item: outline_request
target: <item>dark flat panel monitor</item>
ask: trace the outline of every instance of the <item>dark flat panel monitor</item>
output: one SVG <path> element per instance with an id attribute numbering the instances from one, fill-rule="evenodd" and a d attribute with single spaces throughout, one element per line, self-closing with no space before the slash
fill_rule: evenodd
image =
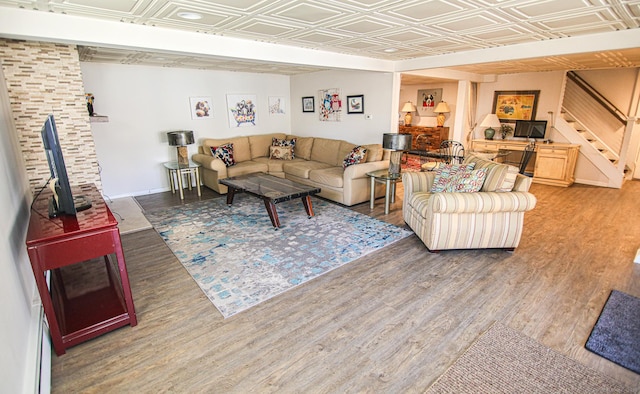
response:
<path id="1" fill-rule="evenodd" d="M 91 202 L 87 200 L 84 196 L 78 196 L 74 199 L 72 193 L 60 143 L 53 115 L 48 115 L 42 128 L 41 133 L 45 151 L 50 171 L 51 177 L 55 183 L 53 188 L 54 194 L 49 205 L 49 217 L 55 217 L 61 215 L 75 215 L 78 210 L 82 210 L 91 207 Z"/>
<path id="2" fill-rule="evenodd" d="M 544 139 L 546 130 L 547 120 L 534 120 L 530 121 L 518 120 L 517 119 L 516 124 L 514 131 L 514 137 L 522 137 L 538 139 Z"/>

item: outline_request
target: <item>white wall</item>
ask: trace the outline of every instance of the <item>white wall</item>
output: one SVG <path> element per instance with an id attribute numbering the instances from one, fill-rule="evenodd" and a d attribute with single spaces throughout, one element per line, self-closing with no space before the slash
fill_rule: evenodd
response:
<path id="1" fill-rule="evenodd" d="M 39 339 L 37 327 L 39 320 L 39 301 L 32 271 L 26 251 L 25 238 L 30 212 L 31 194 L 14 124 L 9 106 L 4 75 L 0 67 L 0 185 L 0 205 L 3 209 L 3 224 L 0 228 L 0 300 L 0 315 L 2 319 L 0 326 L 0 342 L 2 347 L 0 361 L 0 391 L 8 393 L 34 392 L 37 355 L 36 347 Z"/>
<path id="2" fill-rule="evenodd" d="M 94 109 L 96 113 L 109 116 L 109 123 L 91 123 L 101 172 L 104 194 L 111 198 L 128 195 L 148 194 L 169 189 L 168 177 L 162 163 L 176 158 L 176 149 L 168 145 L 165 132 L 175 130 L 193 130 L 197 142 L 201 139 L 278 132 L 290 133 L 292 104 L 289 98 L 289 77 L 280 75 L 243 73 L 155 67 L 92 63 L 81 63 L 85 90 L 95 95 Z M 257 116 L 256 126 L 244 127 L 230 127 L 228 120 L 226 94 L 251 94 L 256 96 Z M 189 97 L 208 96 L 212 101 L 213 116 L 209 118 L 191 119 Z M 269 96 L 285 98 L 286 115 L 268 115 L 268 100 Z M 197 152 L 197 143 L 188 147 L 190 155 Z"/>
<path id="3" fill-rule="evenodd" d="M 382 134 L 396 131 L 390 129 L 392 112 L 391 106 L 393 91 L 393 73 L 354 71 L 327 71 L 294 76 L 291 77 L 291 98 L 292 102 L 291 133 L 302 136 L 310 136 L 344 140 L 357 144 L 382 143 Z M 318 109 L 319 102 L 318 95 L 319 89 L 340 88 L 343 101 L 343 107 L 340 121 L 320 121 Z M 364 114 L 348 114 L 346 107 L 346 96 L 364 94 Z M 302 97 L 315 96 L 316 111 L 312 113 L 302 113 Z M 365 114 L 371 115 L 372 119 L 365 119 Z"/>

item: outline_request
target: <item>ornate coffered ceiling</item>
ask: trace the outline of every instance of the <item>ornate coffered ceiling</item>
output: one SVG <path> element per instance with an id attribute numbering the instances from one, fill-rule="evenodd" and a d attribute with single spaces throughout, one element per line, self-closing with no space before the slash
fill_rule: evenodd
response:
<path id="1" fill-rule="evenodd" d="M 631 29 L 640 28 L 640 0 L 325 0 L 321 2 L 312 0 L 0 0 L 0 14 L 4 6 L 163 28 L 177 29 L 211 35 L 394 61 L 399 61 L 485 49 L 532 43 Z M 154 53 L 139 49 L 95 47 L 80 47 L 83 61 L 93 61 L 166 66 L 291 74 L 303 73 L 320 69 L 312 66 L 299 66 L 286 63 L 231 60 L 227 58 Z M 494 73 L 587 68 L 636 67 L 640 66 L 640 48 L 608 53 L 591 53 L 466 66 L 456 69 L 478 73 Z"/>

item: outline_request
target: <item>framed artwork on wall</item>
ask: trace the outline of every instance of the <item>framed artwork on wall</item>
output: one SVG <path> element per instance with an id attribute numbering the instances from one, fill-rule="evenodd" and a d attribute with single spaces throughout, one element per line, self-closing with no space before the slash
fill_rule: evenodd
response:
<path id="1" fill-rule="evenodd" d="M 495 113 L 501 122 L 514 122 L 517 120 L 535 120 L 537 104 L 540 92 L 539 90 L 533 90 L 531 91 L 495 91 L 494 96 L 492 113 Z"/>
<path id="2" fill-rule="evenodd" d="M 315 106 L 314 99 L 313 95 L 308 97 L 302 97 L 302 111 L 305 112 L 315 112 Z"/>
<path id="3" fill-rule="evenodd" d="M 269 105 L 269 114 L 272 115 L 283 115 L 286 113 L 285 106 L 285 98 L 283 97 L 270 97 L 272 96 L 268 97 Z"/>
<path id="4" fill-rule="evenodd" d="M 210 97 L 189 97 L 191 115 L 192 119 L 201 119 L 206 118 L 213 117 L 213 113 L 210 103 L 212 102 Z"/>
<path id="5" fill-rule="evenodd" d="M 227 103 L 229 119 L 229 127 L 256 126 L 256 95 L 236 94 L 227 94 Z"/>
<path id="6" fill-rule="evenodd" d="M 417 95 L 416 108 L 420 116 L 435 116 L 438 115 L 434 113 L 435 106 L 442 100 L 443 88 L 437 88 L 435 89 L 421 89 L 417 91 Z"/>
<path id="7" fill-rule="evenodd" d="M 350 114 L 363 114 L 364 112 L 364 96 L 362 95 L 356 95 L 352 96 L 347 96 L 347 113 Z"/>
<path id="8" fill-rule="evenodd" d="M 323 89 L 319 91 L 319 121 L 341 121 L 342 105 L 342 100 L 339 88 L 331 88 L 329 89 Z"/>

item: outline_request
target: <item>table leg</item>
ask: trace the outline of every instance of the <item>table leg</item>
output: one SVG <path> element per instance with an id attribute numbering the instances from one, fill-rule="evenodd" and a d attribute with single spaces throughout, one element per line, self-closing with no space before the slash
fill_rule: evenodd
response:
<path id="1" fill-rule="evenodd" d="M 183 200 L 184 198 L 182 180 L 182 171 L 179 169 L 176 170 L 177 175 L 177 179 L 179 191 L 180 199 Z"/>
<path id="2" fill-rule="evenodd" d="M 303 204 L 305 208 L 307 214 L 309 218 L 313 217 L 314 215 L 311 199 L 311 197 L 309 196 L 304 196 L 306 197 L 302 197 Z"/>
<path id="3" fill-rule="evenodd" d="M 391 203 L 395 203 L 396 191 L 396 183 L 395 181 L 391 183 Z"/>
<path id="4" fill-rule="evenodd" d="M 226 196 L 227 201 L 227 205 L 230 206 L 232 205 L 236 189 L 231 187 L 228 187 L 227 198 Z"/>
<path id="5" fill-rule="evenodd" d="M 187 169 L 186 175 L 188 175 L 188 188 L 191 192 L 192 188 L 192 180 L 191 175 L 192 177 L 193 172 L 190 168 L 188 171 Z"/>
<path id="6" fill-rule="evenodd" d="M 170 185 L 172 193 L 175 194 L 175 189 L 174 174 L 174 170 L 170 169 L 167 169 L 169 177 Z"/>
<path id="7" fill-rule="evenodd" d="M 199 169 L 197 166 L 195 169 L 196 183 L 197 191 L 199 198 L 201 195 L 201 186 Z"/>
<path id="8" fill-rule="evenodd" d="M 373 210 L 374 208 L 375 194 L 375 177 L 371 176 L 370 204 L 370 210 Z"/>
<path id="9" fill-rule="evenodd" d="M 269 215 L 271 222 L 275 229 L 278 229 L 280 226 L 279 218 L 276 209 L 275 204 L 269 199 L 264 199 L 265 206 Z"/>
<path id="10" fill-rule="evenodd" d="M 118 265 L 123 292 L 130 326 L 132 327 L 137 325 L 137 318 L 134 305 L 126 264 L 123 252 L 119 230 L 117 228 L 112 231 L 112 237 L 115 248 L 115 253 Z"/>
<path id="11" fill-rule="evenodd" d="M 385 214 L 388 214 L 390 209 L 390 200 L 391 184 L 391 180 L 387 178 L 386 182 L 385 201 Z"/>

